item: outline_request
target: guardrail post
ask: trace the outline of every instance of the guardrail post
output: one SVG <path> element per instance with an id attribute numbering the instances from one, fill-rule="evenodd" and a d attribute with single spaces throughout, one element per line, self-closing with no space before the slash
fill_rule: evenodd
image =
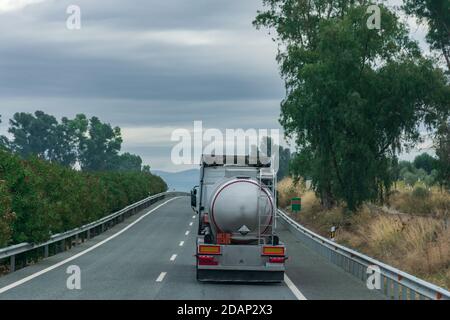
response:
<path id="1" fill-rule="evenodd" d="M 44 247 L 44 258 L 47 258 L 49 255 L 49 247 L 50 246 L 46 245 Z"/>
<path id="2" fill-rule="evenodd" d="M 10 272 L 14 272 L 15 270 L 15 255 L 12 255 L 10 258 Z"/>

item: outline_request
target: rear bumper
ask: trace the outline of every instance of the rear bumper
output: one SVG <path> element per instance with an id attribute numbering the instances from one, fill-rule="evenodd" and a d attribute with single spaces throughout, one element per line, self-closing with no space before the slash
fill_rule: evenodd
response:
<path id="1" fill-rule="evenodd" d="M 220 245 L 204 244 L 202 236 L 197 239 L 197 252 L 196 256 L 197 262 L 197 279 L 200 281 L 241 282 L 280 282 L 284 280 L 285 263 L 284 263 L 286 250 L 283 244 L 277 246 L 251 245 Z M 273 252 L 273 249 L 282 248 L 283 256 L 279 256 L 277 252 Z M 278 261 L 273 261 L 275 257 Z"/>
<path id="2" fill-rule="evenodd" d="M 197 269 L 197 281 L 220 282 L 259 282 L 276 283 L 284 281 L 284 271 L 268 271 L 248 270 L 244 270 L 202 269 Z"/>

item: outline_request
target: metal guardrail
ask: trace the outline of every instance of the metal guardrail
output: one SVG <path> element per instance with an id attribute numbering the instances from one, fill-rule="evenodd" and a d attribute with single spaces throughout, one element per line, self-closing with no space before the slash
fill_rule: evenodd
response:
<path id="1" fill-rule="evenodd" d="M 390 299 L 399 300 L 450 300 L 450 292 L 442 288 L 395 268 L 385 264 L 372 258 L 327 239 L 307 229 L 292 219 L 283 210 L 278 210 L 280 219 L 298 239 L 307 246 L 344 270 L 364 282 L 366 282 L 371 273 L 366 272 L 370 266 L 372 270 L 379 270 L 380 280 L 380 286 L 379 291 Z"/>
<path id="2" fill-rule="evenodd" d="M 54 254 L 64 251 L 68 245 L 69 249 L 73 246 L 103 232 L 112 226 L 121 222 L 126 218 L 148 207 L 152 204 L 158 201 L 168 197 L 184 195 L 188 195 L 188 193 L 182 192 L 166 192 L 153 195 L 128 206 L 120 210 L 91 223 L 82 226 L 62 233 L 53 235 L 48 242 L 37 244 L 23 243 L 3 248 L 0 249 L 0 261 L 9 259 L 9 271 L 12 272 L 16 270 L 16 256 L 34 251 L 38 257 L 40 255 L 45 258 L 49 256 L 52 248 Z M 26 257 L 22 264 L 27 264 Z"/>

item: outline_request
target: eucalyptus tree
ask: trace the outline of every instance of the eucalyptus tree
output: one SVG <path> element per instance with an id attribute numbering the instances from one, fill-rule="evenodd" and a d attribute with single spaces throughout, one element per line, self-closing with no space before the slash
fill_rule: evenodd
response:
<path id="1" fill-rule="evenodd" d="M 437 117 L 448 110 L 450 95 L 442 70 L 436 68 L 431 61 L 423 57 L 417 43 L 410 39 L 407 27 L 402 23 L 395 12 L 383 5 L 379 5 L 381 21 L 381 28 L 369 28 L 367 21 L 372 13 L 368 11 L 368 1 L 344 0 L 263 0 L 265 10 L 259 12 L 253 24 L 258 28 L 267 27 L 278 46 L 277 60 L 285 83 L 286 95 L 281 104 L 280 121 L 287 135 L 294 138 L 298 149 L 292 167 L 293 174 L 311 177 L 312 183 L 324 206 L 329 208 L 339 200 L 345 201 L 349 209 L 353 210 L 366 200 L 383 200 L 392 184 L 394 179 L 389 166 L 403 148 L 411 145 L 419 140 L 418 124 L 423 122 L 429 127 L 435 125 Z"/>

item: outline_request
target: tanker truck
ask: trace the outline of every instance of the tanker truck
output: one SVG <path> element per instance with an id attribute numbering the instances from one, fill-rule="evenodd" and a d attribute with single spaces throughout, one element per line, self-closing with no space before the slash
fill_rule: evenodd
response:
<path id="1" fill-rule="evenodd" d="M 196 272 L 198 281 L 265 282 L 282 282 L 284 277 L 286 254 L 286 248 L 275 232 L 277 211 L 276 200 L 276 174 L 271 166 L 270 159 L 266 157 L 263 162 L 260 156 L 256 159 L 249 156 L 232 156 L 232 162 L 229 156 L 202 155 L 200 169 L 200 182 L 191 192 L 191 206 L 198 215 L 198 231 L 196 245 Z"/>

